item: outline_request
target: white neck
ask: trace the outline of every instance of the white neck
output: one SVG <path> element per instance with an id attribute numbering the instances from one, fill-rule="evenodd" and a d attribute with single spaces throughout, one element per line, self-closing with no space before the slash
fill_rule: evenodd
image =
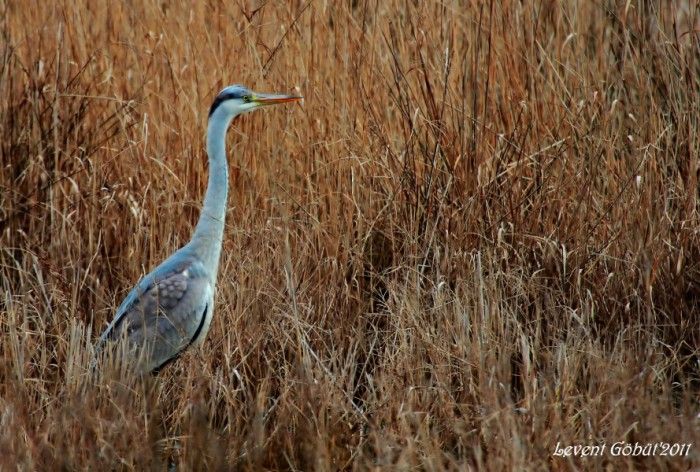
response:
<path id="1" fill-rule="evenodd" d="M 207 132 L 207 148 L 209 167 L 208 184 L 201 213 L 189 246 L 200 258 L 215 280 L 217 273 L 223 238 L 228 189 L 228 168 L 226 154 L 226 132 L 234 116 L 226 112 L 220 106 L 209 118 Z"/>

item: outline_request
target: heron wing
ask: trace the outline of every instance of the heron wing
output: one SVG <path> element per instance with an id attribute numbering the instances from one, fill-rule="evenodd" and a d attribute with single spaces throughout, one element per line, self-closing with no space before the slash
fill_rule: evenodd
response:
<path id="1" fill-rule="evenodd" d="M 199 261 L 188 258 L 174 262 L 167 261 L 145 277 L 127 296 L 117 311 L 116 317 L 101 337 L 98 350 L 108 341 L 120 339 L 124 335 L 144 371 L 151 371 L 159 368 L 174 358 L 194 341 L 201 331 L 213 298 L 213 287 L 206 271 Z"/>

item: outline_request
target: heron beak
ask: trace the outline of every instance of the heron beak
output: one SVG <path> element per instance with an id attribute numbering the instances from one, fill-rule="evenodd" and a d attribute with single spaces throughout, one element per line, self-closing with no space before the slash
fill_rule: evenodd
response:
<path id="1" fill-rule="evenodd" d="M 304 98 L 300 96 L 289 95 L 275 94 L 262 94 L 254 93 L 253 98 L 254 102 L 261 106 L 272 105 L 302 100 Z"/>

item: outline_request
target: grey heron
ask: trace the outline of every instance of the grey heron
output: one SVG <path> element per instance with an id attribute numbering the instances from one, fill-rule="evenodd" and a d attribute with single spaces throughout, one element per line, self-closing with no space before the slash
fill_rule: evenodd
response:
<path id="1" fill-rule="evenodd" d="M 129 293 L 118 308 L 115 317 L 100 337 L 95 350 L 98 355 L 113 341 L 120 341 L 140 373 L 157 371 L 189 347 L 201 344 L 209 331 L 214 311 L 214 296 L 223 237 L 228 188 L 228 172 L 225 136 L 231 121 L 238 115 L 258 109 L 264 106 L 301 100 L 301 96 L 256 93 L 240 85 L 232 85 L 223 89 L 214 100 L 209 111 L 206 146 L 209 165 L 208 184 L 200 217 L 190 241 L 141 279 Z"/>

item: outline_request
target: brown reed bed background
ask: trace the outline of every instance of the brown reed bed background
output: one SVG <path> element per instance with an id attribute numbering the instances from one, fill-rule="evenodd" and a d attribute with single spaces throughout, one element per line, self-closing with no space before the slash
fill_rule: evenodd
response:
<path id="1" fill-rule="evenodd" d="M 179 470 L 302 470 L 627 469 L 687 470 L 699 465 L 700 224 L 698 178 L 700 170 L 700 6 L 694 1 L 488 2 L 312 1 L 304 2 L 4 2 L 0 6 L 0 470 L 160 470 L 176 464 Z M 231 182 L 230 205 L 213 327 L 203 349 L 187 354 L 158 377 L 142 381 L 119 376 L 92 385 L 86 380 L 92 344 L 136 280 L 190 237 L 207 179 L 204 137 L 208 106 L 219 88 L 238 82 L 259 90 L 303 93 L 304 104 L 238 118 L 229 134 Z M 556 444 L 611 444 L 617 441 L 694 443 L 688 457 L 552 457 Z"/>

